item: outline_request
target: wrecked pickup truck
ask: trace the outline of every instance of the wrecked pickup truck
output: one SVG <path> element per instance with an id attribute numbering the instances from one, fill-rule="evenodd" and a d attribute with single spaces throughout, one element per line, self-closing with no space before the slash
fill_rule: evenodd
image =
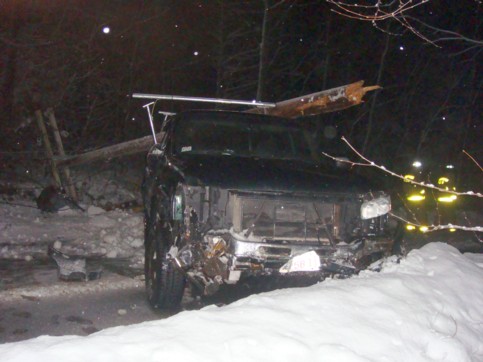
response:
<path id="1" fill-rule="evenodd" d="M 152 306 L 159 308 L 176 308 L 180 303 L 187 281 L 205 295 L 214 294 L 222 284 L 235 284 L 249 277 L 272 275 L 285 276 L 305 275 L 310 276 L 349 275 L 357 272 L 376 260 L 391 253 L 394 243 L 394 227 L 389 227 L 388 216 L 391 205 L 389 196 L 346 168 L 336 166 L 335 161 L 322 157 L 313 144 L 313 136 L 303 122 L 263 115 L 225 111 L 190 111 L 168 118 L 163 125 L 164 137 L 148 152 L 143 191 L 145 210 L 145 273 L 148 298 Z"/>

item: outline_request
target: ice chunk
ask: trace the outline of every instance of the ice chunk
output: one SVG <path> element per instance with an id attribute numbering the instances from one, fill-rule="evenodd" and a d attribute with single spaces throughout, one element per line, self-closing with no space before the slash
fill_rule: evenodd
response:
<path id="1" fill-rule="evenodd" d="M 105 210 L 99 207 L 92 205 L 87 209 L 87 212 L 89 216 L 93 216 L 102 214 L 106 212 Z"/>

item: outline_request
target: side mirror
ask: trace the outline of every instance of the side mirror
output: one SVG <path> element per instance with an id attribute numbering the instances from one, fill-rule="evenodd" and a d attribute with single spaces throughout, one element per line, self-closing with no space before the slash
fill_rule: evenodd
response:
<path id="1" fill-rule="evenodd" d="M 154 145 L 153 145 L 149 151 L 148 155 L 152 155 L 153 157 L 157 157 L 164 156 L 165 152 L 165 148 L 162 144 L 158 143 Z"/>

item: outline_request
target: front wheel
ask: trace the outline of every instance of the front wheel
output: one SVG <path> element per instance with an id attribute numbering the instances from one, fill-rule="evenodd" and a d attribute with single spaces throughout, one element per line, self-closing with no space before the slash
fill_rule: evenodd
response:
<path id="1" fill-rule="evenodd" d="M 145 277 L 146 289 L 148 300 L 152 307 L 159 309 L 175 309 L 179 308 L 185 287 L 185 278 L 181 271 L 174 265 L 167 253 L 172 245 L 172 236 L 170 231 L 163 224 L 161 216 L 158 212 L 152 212 L 146 226 L 145 245 Z"/>
<path id="2" fill-rule="evenodd" d="M 406 256 L 408 251 L 407 248 L 407 235 L 405 230 L 404 229 L 404 225 L 401 223 L 399 223 L 397 229 L 395 233 L 393 246 L 392 250 L 392 254 L 398 256 L 398 257 L 402 257 Z"/>

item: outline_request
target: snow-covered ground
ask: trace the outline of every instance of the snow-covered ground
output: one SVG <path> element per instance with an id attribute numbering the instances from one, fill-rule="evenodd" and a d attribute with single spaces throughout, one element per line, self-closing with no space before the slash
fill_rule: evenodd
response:
<path id="1" fill-rule="evenodd" d="M 96 256 L 110 258 L 129 258 L 135 265 L 142 265 L 144 253 L 143 236 L 143 220 L 142 213 L 124 209 L 125 204 L 140 203 L 140 189 L 144 161 L 135 159 L 128 162 L 77 169 L 73 173 L 77 192 L 80 198 L 79 202 L 86 212 L 66 208 L 56 213 L 42 213 L 37 207 L 35 198 L 49 182 L 41 177 L 41 170 L 30 170 L 29 174 L 33 181 L 19 180 L 18 170 L 16 174 L 2 174 L 0 181 L 0 190 L 4 191 L 0 196 L 0 259 L 21 259 L 28 260 L 46 257 L 48 247 L 52 246 L 71 255 Z M 4 192 L 10 189 L 10 194 Z M 12 184 L 11 180 L 18 181 Z"/>
<path id="2" fill-rule="evenodd" d="M 394 257 L 385 261 L 380 272 L 366 271 L 357 276 L 343 280 L 330 279 L 310 287 L 280 290 L 249 297 L 223 307 L 210 306 L 198 311 L 183 312 L 168 319 L 108 329 L 87 336 L 41 337 L 21 342 L 0 345 L 0 360 L 5 361 L 169 361 L 360 361 L 483 361 L 483 254 L 462 254 L 451 246 L 441 243 L 431 243 L 418 250 L 411 251 L 407 257 L 399 262 Z"/>
<path id="3" fill-rule="evenodd" d="M 451 246 L 441 243 L 431 243 L 418 250 L 414 250 L 400 262 L 394 257 L 384 261 L 381 272 L 367 271 L 346 280 L 329 279 L 311 287 L 281 290 L 252 296 L 223 307 L 210 306 L 198 311 L 185 311 L 168 319 L 108 329 L 86 336 L 40 337 L 25 341 L 0 345 L 0 361 L 162 361 L 166 360 L 191 361 L 483 361 L 483 254 L 462 254 Z M 70 255 L 99 256 L 107 258 L 128 258 L 134 267 L 143 267 L 143 222 L 141 213 L 117 209 L 110 211 L 104 210 L 136 196 L 115 182 L 93 175 L 83 192 L 90 200 L 83 200 L 88 213 L 69 210 L 53 214 L 43 214 L 37 209 L 33 200 L 18 197 L 6 199 L 0 204 L 0 258 L 29 260 L 47 257 L 47 247 L 52 246 Z M 74 295 L 77 288 L 94 287 L 103 283 L 102 279 L 91 284 L 73 285 L 67 293 Z M 4 295 L 18 296 L 18 291 L 9 290 Z M 24 295 L 42 292 L 35 288 Z M 52 289 L 46 288 L 44 293 L 53 294 Z"/>
<path id="4" fill-rule="evenodd" d="M 98 207 L 90 206 L 87 213 L 70 209 L 53 214 L 42 213 L 36 207 L 34 202 L 25 200 L 17 200 L 11 204 L 2 204 L 0 208 L 0 258 L 7 259 L 22 259 L 29 260 L 33 258 L 46 257 L 48 246 L 52 246 L 71 255 L 98 256 L 104 256 L 108 258 L 130 258 L 134 264 L 143 264 L 143 214 L 130 211 L 116 210 L 107 212 Z"/>

